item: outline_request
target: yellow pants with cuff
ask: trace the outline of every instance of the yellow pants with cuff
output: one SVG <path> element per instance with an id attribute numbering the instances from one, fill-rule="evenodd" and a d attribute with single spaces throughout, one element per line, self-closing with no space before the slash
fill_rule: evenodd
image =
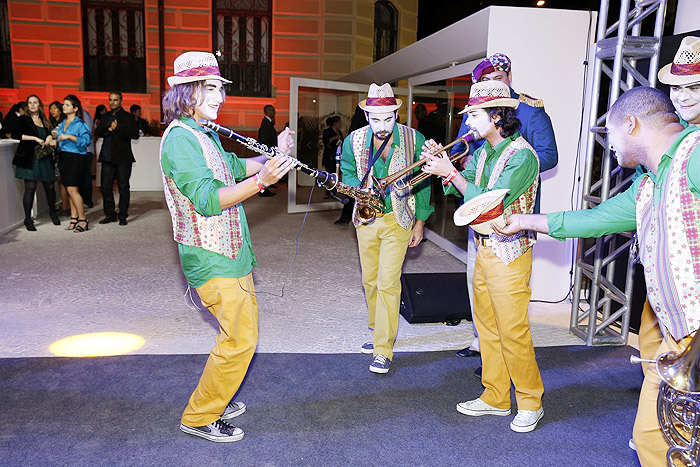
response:
<path id="1" fill-rule="evenodd" d="M 541 399 L 544 391 L 542 380 L 535 357 L 528 316 L 528 307 L 531 295 L 529 283 L 532 270 L 532 248 L 507 266 L 496 256 L 488 246 L 478 245 L 477 255 L 473 281 L 474 293 L 474 309 L 473 318 L 479 335 L 482 364 L 482 383 L 485 389 L 480 397 L 482 401 L 496 408 L 507 409 L 511 408 L 510 391 L 512 381 L 515 391 L 518 409 L 533 411 L 542 407 Z"/>
<path id="2" fill-rule="evenodd" d="M 412 231 L 404 229 L 397 223 L 393 213 L 389 213 L 381 217 L 376 218 L 374 222 L 368 225 L 359 225 L 356 229 L 362 273 L 362 281 L 368 308 L 369 328 L 373 330 L 374 355 L 381 354 L 391 360 L 393 359 L 393 346 L 397 335 L 398 327 L 401 287 L 400 281 L 402 268 Z"/>
<path id="3" fill-rule="evenodd" d="M 246 374 L 256 348 L 258 336 L 258 309 L 252 276 L 250 272 L 247 276 L 239 278 L 213 278 L 197 289 L 202 304 L 206 306 L 219 323 L 220 331 L 216 339 L 216 344 L 210 354 L 198 384 L 180 420 L 183 425 L 197 427 L 206 425 L 218 420 L 239 388 Z"/>

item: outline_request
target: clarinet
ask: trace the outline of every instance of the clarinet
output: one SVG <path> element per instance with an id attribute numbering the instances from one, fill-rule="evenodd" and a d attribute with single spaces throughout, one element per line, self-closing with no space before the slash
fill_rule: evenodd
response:
<path id="1" fill-rule="evenodd" d="M 270 148 L 266 145 L 259 142 L 253 138 L 241 135 L 228 128 L 211 121 L 204 119 L 199 119 L 199 124 L 212 130 L 225 137 L 233 140 L 241 144 L 247 148 L 257 153 L 264 155 L 270 159 L 278 155 L 283 155 L 279 149 L 275 147 Z M 338 188 L 342 183 L 338 181 L 337 174 L 330 174 L 327 172 L 312 168 L 298 160 L 294 159 L 295 169 L 314 178 L 318 186 L 326 188 L 330 190 Z"/>

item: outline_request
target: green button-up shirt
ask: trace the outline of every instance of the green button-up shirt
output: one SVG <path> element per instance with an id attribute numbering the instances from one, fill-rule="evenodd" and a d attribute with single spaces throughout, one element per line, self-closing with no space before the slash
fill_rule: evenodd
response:
<path id="1" fill-rule="evenodd" d="M 465 201 L 492 190 L 501 189 L 510 189 L 504 200 L 504 207 L 509 206 L 531 186 L 539 173 L 537 156 L 530 149 L 521 149 L 511 156 L 493 187 L 487 189 L 487 184 L 499 158 L 507 147 L 521 135 L 517 132 L 493 147 L 487 141 L 477 150 L 465 169 L 460 173 L 469 182 L 463 196 Z M 485 155 L 486 159 L 479 187 L 475 183 L 478 160 Z M 451 183 L 445 190 L 445 194 L 462 195 Z"/>
<path id="2" fill-rule="evenodd" d="M 201 146 L 194 134 L 184 128 L 173 127 L 167 136 L 162 149 L 161 163 L 164 173 L 173 179 L 177 187 L 192 203 L 196 211 L 203 216 L 213 216 L 221 214 L 222 210 L 219 199 L 219 188 L 224 187 L 224 182 L 216 179 L 206 163 Z M 233 278 L 246 276 L 257 265 L 251 242 L 247 221 L 243 208 L 239 203 L 238 208 L 240 217 L 242 244 L 240 251 L 235 259 L 194 246 L 178 244 L 178 251 L 183 272 L 190 286 L 198 287 L 215 277 L 226 277 Z M 203 131 L 223 155 L 225 161 L 236 181 L 240 181 L 246 179 L 246 163 L 234 154 L 224 151 L 218 135 L 214 131 L 200 127 L 192 118 L 183 118 L 181 122 L 197 131 Z"/>
<path id="3" fill-rule="evenodd" d="M 636 230 L 636 198 L 643 176 L 638 176 L 627 190 L 605 201 L 591 209 L 552 213 L 547 215 L 550 236 L 557 239 L 598 237 L 610 234 Z M 673 157 L 683 139 L 690 134 L 696 131 L 700 131 L 697 126 L 690 126 L 681 132 L 661 158 L 656 175 L 650 172 L 645 173 L 655 185 L 653 200 L 654 206 L 658 205 L 662 189 L 666 180 Z M 687 174 L 690 191 L 700 199 L 700 148 L 696 148 L 688 162 Z"/>
<path id="4" fill-rule="evenodd" d="M 343 176 L 342 182 L 353 187 L 360 186 L 361 180 L 357 174 L 357 167 L 352 145 L 352 133 L 344 141 L 340 166 Z M 417 185 L 413 191 L 416 203 L 416 220 L 426 221 L 435 209 L 430 204 L 430 182 L 427 180 Z M 395 124 L 393 132 L 389 155 L 385 161 L 379 156 L 373 167 L 373 175 L 378 178 L 383 178 L 389 176 L 389 167 L 395 148 L 399 147 L 400 143 L 399 131 Z M 420 132 L 415 131 L 414 161 L 419 161 L 422 148 L 425 142 L 425 138 Z M 391 199 L 388 188 L 384 200 L 384 212 L 388 213 L 393 211 Z M 369 149 L 373 134 L 369 127 L 365 149 Z M 421 168 L 417 168 L 414 173 L 419 173 Z M 374 148 L 375 152 L 380 148 Z"/>

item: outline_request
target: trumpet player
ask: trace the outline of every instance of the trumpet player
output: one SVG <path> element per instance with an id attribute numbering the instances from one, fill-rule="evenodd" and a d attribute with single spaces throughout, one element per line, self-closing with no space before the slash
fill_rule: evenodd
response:
<path id="1" fill-rule="evenodd" d="M 353 214 L 353 220 L 356 230 L 362 273 L 362 280 L 368 307 L 368 322 L 374 338 L 361 346 L 362 353 L 374 355 L 369 371 L 382 375 L 388 372 L 393 358 L 393 347 L 397 335 L 401 288 L 400 279 L 407 248 L 417 246 L 423 238 L 424 223 L 434 210 L 430 205 L 430 183 L 421 183 L 412 192 L 410 187 L 392 184 L 385 193 L 379 193 L 383 198 L 383 209 L 372 222 L 366 223 L 360 218 L 357 201 Z M 419 132 L 396 122 L 397 112 L 403 101 L 395 97 L 389 84 L 378 85 L 371 83 L 367 98 L 358 104 L 365 113 L 368 125 L 353 131 L 343 142 L 341 165 L 344 183 L 356 187 L 368 187 L 374 177 L 380 178 L 401 171 L 419 159 L 425 139 Z"/>
<path id="2" fill-rule="evenodd" d="M 183 272 L 189 286 L 196 288 L 202 303 L 218 320 L 220 331 L 200 379 L 182 415 L 180 428 L 183 432 L 216 442 L 233 442 L 243 438 L 244 432 L 227 421 L 244 413 L 247 408 L 244 403 L 233 400 L 246 374 L 257 344 L 258 332 L 258 310 L 251 270 L 256 264 L 245 214 L 241 203 L 276 182 L 293 167 L 293 160 L 287 156 L 278 156 L 269 160 L 264 156 L 243 159 L 224 151 L 216 133 L 199 125 L 200 119 L 215 121 L 225 96 L 223 85 L 231 82 L 221 77 L 216 59 L 213 54 L 204 52 L 185 52 L 175 59 L 174 75 L 167 78 L 170 88 L 164 95 L 162 105 L 168 126 L 162 138 L 160 157 L 165 195 L 172 219 L 173 230 Z M 278 136 L 278 148 L 287 155 L 293 144 L 291 131 L 287 129 Z"/>
<path id="3" fill-rule="evenodd" d="M 647 299 L 658 320 L 664 336 L 653 358 L 669 351 L 681 351 L 687 347 L 700 325 L 700 246 L 700 129 L 692 124 L 686 128 L 680 122 L 671 100 L 661 91 L 646 87 L 635 87 L 624 93 L 609 110 L 606 125 L 610 146 L 622 167 L 644 166 L 648 171 L 637 178 L 629 189 L 609 199 L 592 209 L 539 215 L 514 215 L 507 218 L 505 227 L 499 230 L 502 235 L 510 235 L 523 229 L 545 233 L 557 239 L 577 237 L 595 237 L 637 229 L 639 249 L 647 286 Z M 642 467 L 666 465 L 666 453 L 669 447 L 663 437 L 656 410 L 660 378 L 654 365 L 648 365 L 643 382 L 633 432 L 638 456 Z M 676 80 L 675 86 L 688 78 L 688 62 L 684 60 L 683 66 L 663 68 L 659 73 L 660 80 Z M 696 69 L 700 64 L 700 52 L 693 55 Z"/>
<path id="4" fill-rule="evenodd" d="M 481 382 L 485 388 L 480 397 L 456 405 L 459 412 L 473 417 L 486 415 L 507 416 L 511 414 L 510 387 L 514 385 L 518 412 L 509 426 L 515 432 L 529 432 L 535 429 L 544 412 L 542 406 L 543 384 L 535 356 L 528 317 L 528 308 L 531 292 L 529 284 L 532 268 L 532 247 L 536 237 L 527 231 L 507 237 L 475 233 L 477 252 L 473 282 L 474 292 L 474 322 L 480 336 L 483 373 Z M 422 170 L 443 178 L 446 194 L 462 195 L 466 202 L 478 196 L 500 189 L 510 190 L 502 202 L 501 212 L 532 213 L 539 180 L 539 161 L 533 148 L 518 132 L 520 122 L 516 116 L 517 99 L 512 98 L 508 85 L 498 81 L 483 81 L 472 86 L 468 103 L 463 112 L 476 140 L 485 140 L 463 172 L 454 168 L 445 152 L 431 157 Z M 428 141 L 428 148 L 438 146 L 432 141 Z M 478 216 L 479 223 L 483 223 L 485 214 Z"/>

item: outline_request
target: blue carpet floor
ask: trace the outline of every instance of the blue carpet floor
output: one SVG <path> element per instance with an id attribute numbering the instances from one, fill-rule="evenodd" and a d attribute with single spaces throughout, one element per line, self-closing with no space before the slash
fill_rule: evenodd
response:
<path id="1" fill-rule="evenodd" d="M 233 421 L 247 432 L 243 441 L 219 445 L 179 432 L 179 416 L 204 367 L 206 355 L 146 355 L 87 359 L 41 358 L 0 359 L 0 465 L 27 466 L 166 465 L 301 466 L 395 466 L 639 466 L 636 456 L 628 447 L 642 375 L 638 365 L 629 364 L 630 347 L 591 348 L 575 346 L 536 349 L 545 387 L 545 416 L 535 432 L 520 435 L 508 429 L 512 417 L 468 417 L 455 411 L 455 404 L 479 396 L 482 387 L 473 374 L 479 359 L 456 358 L 453 352 L 396 354 L 391 372 L 384 377 L 369 373 L 370 355 L 258 354 L 237 399 L 248 404 L 248 412 Z"/>

